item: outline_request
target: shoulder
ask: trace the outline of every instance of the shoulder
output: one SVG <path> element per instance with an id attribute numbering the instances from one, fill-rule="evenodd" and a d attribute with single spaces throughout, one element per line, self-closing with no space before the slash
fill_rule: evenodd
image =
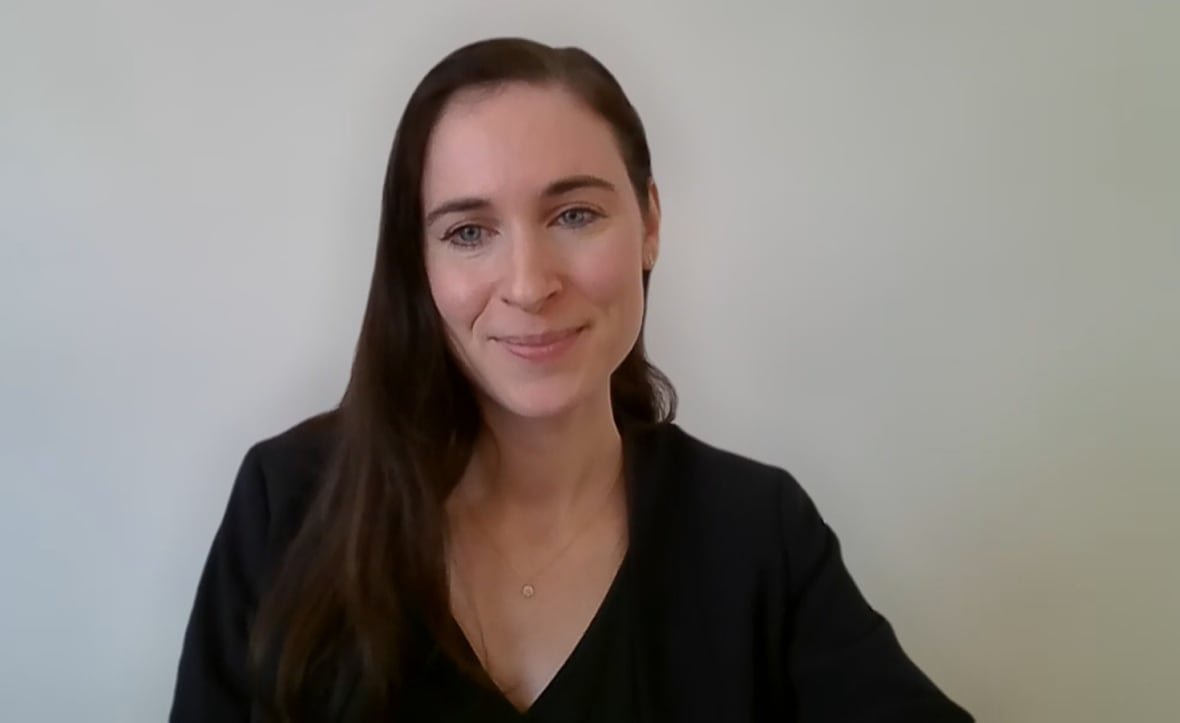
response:
<path id="1" fill-rule="evenodd" d="M 782 550 L 786 537 L 803 526 L 813 527 L 819 516 L 806 492 L 786 469 L 717 447 L 694 436 L 675 424 L 660 424 L 645 430 L 636 437 L 634 459 L 640 520 L 645 526 L 678 531 L 677 538 L 683 540 L 690 538 L 735 549 Z"/>
<path id="2" fill-rule="evenodd" d="M 250 623 L 282 552 L 299 527 L 329 457 L 336 423 L 333 412 L 314 416 L 250 446 L 241 463 L 221 522 L 211 544 L 194 598 L 177 673 L 171 720 L 215 720 L 242 719 L 249 707 L 254 683 L 246 662 Z"/>
<path id="3" fill-rule="evenodd" d="M 706 470 L 711 473 L 749 475 L 758 477 L 781 472 L 779 468 L 752 458 L 715 446 L 690 433 L 674 422 L 653 426 L 649 434 L 653 445 L 663 450 L 672 460 L 700 465 L 704 465 Z"/>
<path id="4" fill-rule="evenodd" d="M 327 411 L 305 419 L 283 431 L 254 443 L 247 454 L 253 456 L 265 475 L 279 483 L 274 491 L 281 496 L 288 494 L 300 487 L 313 483 L 326 464 L 333 450 L 338 423 L 338 412 Z"/>
<path id="5" fill-rule="evenodd" d="M 327 411 L 305 419 L 280 432 L 255 442 L 247 451 L 240 470 L 234 494 L 263 500 L 272 534 L 289 535 L 299 526 L 327 468 L 333 453 L 338 425 L 338 412 Z M 253 489 L 241 489 L 244 485 Z"/>
<path id="6" fill-rule="evenodd" d="M 761 506 L 780 498 L 786 488 L 797 487 L 797 483 L 785 469 L 712 445 L 687 432 L 675 423 L 656 425 L 644 432 L 638 445 L 640 460 L 644 473 L 659 478 L 661 493 L 673 496 L 687 495 L 718 503 L 734 505 Z"/>

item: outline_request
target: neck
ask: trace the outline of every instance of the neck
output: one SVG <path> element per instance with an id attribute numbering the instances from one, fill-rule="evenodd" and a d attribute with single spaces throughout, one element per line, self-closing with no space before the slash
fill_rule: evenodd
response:
<path id="1" fill-rule="evenodd" d="M 477 439 L 464 481 L 466 502 L 480 506 L 490 517 L 538 517 L 552 521 L 563 519 L 582 503 L 601 498 L 601 493 L 615 482 L 622 464 L 622 441 L 614 421 L 608 391 L 599 399 L 591 400 L 556 418 L 526 419 L 498 410 L 484 409 L 484 426 Z"/>

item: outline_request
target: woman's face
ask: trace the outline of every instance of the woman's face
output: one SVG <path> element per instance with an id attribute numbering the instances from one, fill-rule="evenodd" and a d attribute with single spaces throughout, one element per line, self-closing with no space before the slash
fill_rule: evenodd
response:
<path id="1" fill-rule="evenodd" d="M 495 89 L 460 92 L 449 104 L 434 129 L 427 149 L 422 188 L 426 269 L 432 296 L 444 323 L 450 346 L 484 403 L 521 417 L 540 418 L 564 413 L 591 399 L 609 396 L 609 378 L 636 342 L 643 316 L 642 272 L 645 260 L 653 262 L 658 244 L 659 210 L 654 186 L 649 190 L 649 213 L 642 213 L 610 125 L 560 86 L 513 83 Z"/>

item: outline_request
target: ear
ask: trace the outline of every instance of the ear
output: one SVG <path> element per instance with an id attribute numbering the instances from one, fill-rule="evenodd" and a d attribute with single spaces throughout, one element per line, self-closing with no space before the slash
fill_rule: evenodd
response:
<path id="1" fill-rule="evenodd" d="M 644 221 L 644 235 L 642 249 L 643 269 L 651 271 L 658 257 L 660 234 L 661 213 L 658 189 L 653 179 L 648 182 L 647 192 L 648 196 L 647 212 Z"/>

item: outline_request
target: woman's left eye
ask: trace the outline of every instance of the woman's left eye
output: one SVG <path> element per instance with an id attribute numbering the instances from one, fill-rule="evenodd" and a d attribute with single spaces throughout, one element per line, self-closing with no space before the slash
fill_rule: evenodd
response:
<path id="1" fill-rule="evenodd" d="M 557 220 L 560 225 L 572 228 L 579 228 L 588 225 L 598 218 L 601 215 L 591 209 L 578 207 L 564 210 L 559 215 Z"/>

